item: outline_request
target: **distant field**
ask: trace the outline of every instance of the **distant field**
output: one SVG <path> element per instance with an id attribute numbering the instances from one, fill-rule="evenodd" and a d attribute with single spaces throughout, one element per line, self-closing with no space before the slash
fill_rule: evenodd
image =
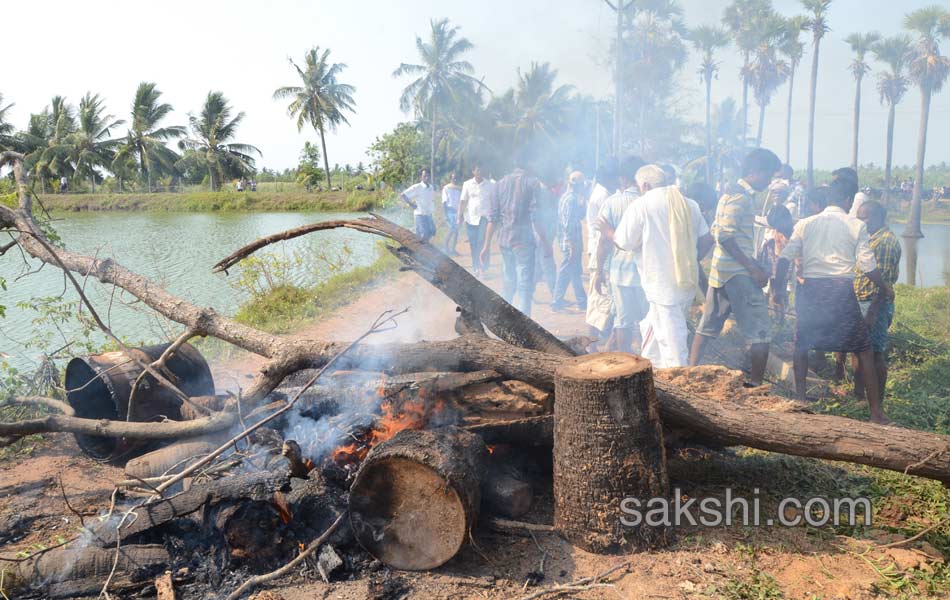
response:
<path id="1" fill-rule="evenodd" d="M 280 191 L 260 190 L 254 192 L 221 191 L 217 192 L 155 193 L 93 194 L 45 194 L 38 197 L 48 210 L 65 211 L 107 211 L 111 210 L 189 212 L 220 211 L 364 211 L 378 209 L 385 204 L 386 198 L 382 193 L 365 191 L 307 192 L 302 190 Z M 295 184 L 278 184 L 293 189 Z"/>

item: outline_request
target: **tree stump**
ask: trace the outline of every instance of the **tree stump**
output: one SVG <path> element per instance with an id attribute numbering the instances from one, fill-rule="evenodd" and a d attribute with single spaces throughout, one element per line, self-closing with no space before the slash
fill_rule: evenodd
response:
<path id="1" fill-rule="evenodd" d="M 351 524 L 356 538 L 367 551 L 384 563 L 397 569 L 424 570 L 440 566 L 453 557 L 468 538 L 477 518 L 480 500 L 480 484 L 487 454 L 486 446 L 477 435 L 451 428 L 440 430 L 404 430 L 373 448 L 365 459 L 350 490 L 349 507 Z"/>
<path id="2" fill-rule="evenodd" d="M 623 353 L 601 353 L 569 359 L 557 369 L 555 375 L 554 436 L 554 471 L 555 527 L 571 542 L 591 552 L 619 552 L 637 548 L 655 547 L 666 543 L 668 535 L 665 527 L 625 526 L 620 519 L 634 520 L 620 510 L 624 498 L 638 498 L 646 509 L 646 500 L 656 497 L 668 498 L 669 488 L 662 430 L 650 362 L 640 357 Z"/>

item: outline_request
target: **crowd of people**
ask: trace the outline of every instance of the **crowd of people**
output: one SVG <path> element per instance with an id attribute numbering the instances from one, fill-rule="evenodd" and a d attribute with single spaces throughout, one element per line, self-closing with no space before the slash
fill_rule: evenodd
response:
<path id="1" fill-rule="evenodd" d="M 739 179 L 718 190 L 700 182 L 683 189 L 673 166 L 647 163 L 637 156 L 603 162 L 591 179 L 575 169 L 561 181 L 543 181 L 529 171 L 525 160 L 498 182 L 484 175 L 478 163 L 460 187 L 454 174 L 440 192 L 448 230 L 442 243 L 445 253 L 456 257 L 461 230 L 465 230 L 474 275 L 481 278 L 490 267 L 493 244 L 501 251 L 502 297 L 530 317 L 536 284 L 548 285 L 556 312 L 576 305 L 597 340 L 596 349 L 639 353 L 660 368 L 700 364 L 711 339 L 719 336 L 730 317 L 749 348 L 747 386 L 756 387 L 764 382 L 773 332 L 790 317 L 795 323 L 793 363 L 797 396 L 805 401 L 809 351 L 836 352 L 840 370 L 851 353 L 856 394 L 866 397 L 873 422 L 888 423 L 883 407 L 888 330 L 894 315 L 894 285 L 898 277 L 901 247 L 886 225 L 886 208 L 859 192 L 858 174 L 851 168 L 837 169 L 829 183 L 808 191 L 794 180 L 793 170 L 768 149 L 754 149 L 744 158 Z M 416 234 L 427 243 L 435 236 L 436 193 L 424 169 L 419 180 L 400 195 L 413 210 Z M 701 297 L 702 313 L 690 344 L 688 314 Z"/>

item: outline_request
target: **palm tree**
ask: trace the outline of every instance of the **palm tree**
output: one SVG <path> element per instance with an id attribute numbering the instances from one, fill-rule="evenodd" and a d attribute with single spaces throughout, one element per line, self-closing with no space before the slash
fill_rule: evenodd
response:
<path id="1" fill-rule="evenodd" d="M 844 41 L 850 45 L 852 51 L 856 56 L 849 67 L 856 81 L 856 88 L 854 104 L 852 158 L 851 167 L 857 171 L 858 163 L 859 127 L 860 116 L 861 90 L 863 78 L 870 69 L 869 65 L 865 60 L 866 54 L 881 37 L 878 32 L 871 32 L 866 34 L 854 33 L 848 36 Z"/>
<path id="2" fill-rule="evenodd" d="M 912 49 L 912 43 L 910 37 L 906 35 L 898 35 L 878 41 L 872 48 L 875 58 L 890 67 L 890 71 L 879 72 L 877 86 L 882 104 L 886 102 L 889 108 L 886 139 L 884 199 L 885 203 L 889 201 L 891 188 L 891 175 L 895 117 L 896 105 L 903 97 L 909 86 L 909 81 L 905 73 L 906 61 Z"/>
<path id="3" fill-rule="evenodd" d="M 756 139 L 756 146 L 761 147 L 764 124 L 765 110 L 770 101 L 775 90 L 783 84 L 789 75 L 789 64 L 779 59 L 777 53 L 777 43 L 785 32 L 786 24 L 785 20 L 776 15 L 774 15 L 762 20 L 759 32 L 759 42 L 754 53 L 754 58 L 748 69 L 748 78 L 759 108 L 759 115 Z"/>
<path id="4" fill-rule="evenodd" d="M 132 107 L 130 127 L 124 141 L 116 153 L 114 173 L 123 172 L 131 159 L 137 163 L 139 174 L 146 180 L 149 192 L 151 192 L 152 174 L 158 172 L 173 172 L 178 155 L 165 144 L 169 141 L 183 137 L 186 133 L 185 127 L 176 125 L 160 127 L 159 123 L 173 111 L 172 105 L 159 102 L 162 92 L 158 90 L 155 83 L 141 82 L 137 88 Z"/>
<path id="5" fill-rule="evenodd" d="M 233 138 L 245 114 L 240 112 L 232 118 L 232 108 L 221 92 L 211 91 L 206 98 L 200 114 L 188 116 L 192 137 L 181 141 L 179 146 L 192 152 L 190 156 L 208 171 L 210 187 L 213 191 L 220 189 L 220 185 L 226 177 L 238 175 L 242 176 L 253 171 L 255 162 L 251 154 L 261 155 L 260 150 L 251 145 L 228 141 Z"/>
<path id="6" fill-rule="evenodd" d="M 3 95 L 0 93 L 0 150 L 5 150 L 11 148 L 14 142 L 13 135 L 15 130 L 13 125 L 8 121 L 8 111 L 14 106 L 13 102 L 3 107 Z"/>
<path id="7" fill-rule="evenodd" d="M 304 69 L 296 64 L 292 59 L 288 59 L 300 78 L 302 85 L 281 87 L 273 93 L 274 99 L 293 99 L 287 108 L 289 116 L 296 117 L 298 132 L 308 123 L 319 133 L 320 137 L 328 188 L 332 186 L 325 137 L 326 130 L 334 131 L 342 123 L 348 124 L 344 111 L 354 112 L 353 86 L 336 81 L 338 76 L 346 67 L 346 63 L 329 63 L 330 49 L 321 50 L 317 45 L 305 54 Z"/>
<path id="8" fill-rule="evenodd" d="M 911 12 L 905 18 L 904 27 L 917 34 L 919 38 L 909 57 L 908 68 L 910 79 L 919 86 L 921 94 L 921 109 L 917 148 L 916 174 L 911 207 L 911 213 L 902 236 L 917 238 L 924 237 L 920 228 L 921 208 L 921 197 L 923 182 L 926 141 L 932 95 L 940 91 L 950 72 L 950 58 L 940 54 L 939 37 L 950 37 L 950 13 L 935 5 Z"/>
<path id="9" fill-rule="evenodd" d="M 430 181 L 437 181 L 435 173 L 436 135 L 440 114 L 448 111 L 484 85 L 472 76 L 475 68 L 467 61 L 461 59 L 462 55 L 474 47 L 466 38 L 458 37 L 459 27 L 450 27 L 448 18 L 431 20 L 429 42 L 416 37 L 416 46 L 422 64 L 402 63 L 393 73 L 393 77 L 411 75 L 419 76 L 404 89 L 400 99 L 400 108 L 404 113 L 414 109 L 418 117 L 428 119 L 430 128 Z"/>
<path id="10" fill-rule="evenodd" d="M 816 98 L 820 43 L 822 38 L 830 29 L 827 23 L 827 13 L 832 0 L 801 0 L 804 7 L 809 13 L 807 28 L 812 32 L 813 42 L 813 52 L 810 85 L 809 110 L 808 146 L 807 161 L 807 185 L 809 190 L 814 187 L 814 133 Z"/>
<path id="11" fill-rule="evenodd" d="M 747 137 L 748 91 L 750 83 L 748 73 L 753 52 L 759 44 L 759 26 L 762 20 L 774 13 L 770 0 L 734 0 L 726 7 L 722 20 L 723 24 L 732 36 L 743 58 L 743 62 L 740 72 L 743 86 L 742 101 L 742 123 L 741 132 L 743 139 Z"/>
<path id="12" fill-rule="evenodd" d="M 554 87 L 557 72 L 548 62 L 540 64 L 533 62 L 530 67 L 524 74 L 518 69 L 518 81 L 515 92 L 515 101 L 520 113 L 514 128 L 514 140 L 516 144 L 530 143 L 539 138 L 552 143 L 565 127 L 569 101 L 573 86 L 565 85 Z"/>
<path id="13" fill-rule="evenodd" d="M 705 163 L 704 180 L 708 185 L 712 180 L 712 171 L 711 148 L 712 144 L 711 119 L 711 91 L 712 81 L 718 70 L 718 63 L 714 58 L 715 51 L 725 47 L 729 44 L 729 37 L 726 31 L 721 28 L 707 25 L 703 25 L 690 30 L 688 38 L 694 47 L 701 55 L 701 65 L 698 71 L 706 89 L 705 102 Z"/>
<path id="14" fill-rule="evenodd" d="M 111 130 L 122 124 L 122 120 L 117 120 L 111 115 L 103 114 L 107 111 L 103 100 L 98 94 L 87 93 L 80 102 L 77 118 L 78 124 L 77 130 L 67 137 L 66 144 L 76 177 L 88 177 L 94 193 L 97 173 L 95 167 L 109 167 L 114 159 L 114 149 L 122 139 L 111 139 Z"/>
<path id="15" fill-rule="evenodd" d="M 66 151 L 66 140 L 76 129 L 74 108 L 61 96 L 54 96 L 50 103 L 41 113 L 31 115 L 30 122 L 27 130 L 20 135 L 20 142 L 25 154 L 25 164 L 32 174 L 41 181 L 41 188 L 45 193 L 47 180 L 52 177 L 72 175 L 72 169 Z"/>
<path id="16" fill-rule="evenodd" d="M 790 165 L 790 147 L 793 97 L 795 74 L 804 52 L 804 45 L 799 38 L 807 22 L 807 18 L 803 16 L 795 16 L 786 20 L 786 28 L 778 44 L 778 50 L 788 61 L 789 67 L 786 121 L 785 163 Z"/>

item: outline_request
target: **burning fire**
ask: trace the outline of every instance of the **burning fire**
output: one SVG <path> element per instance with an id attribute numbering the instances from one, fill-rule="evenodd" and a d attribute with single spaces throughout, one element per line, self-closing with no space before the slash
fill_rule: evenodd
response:
<path id="1" fill-rule="evenodd" d="M 427 403 L 424 394 L 420 391 L 418 397 L 405 401 L 392 400 L 384 402 L 381 407 L 381 414 L 372 429 L 359 440 L 338 447 L 331 455 L 332 460 L 340 466 L 347 464 L 357 464 L 363 460 L 371 448 L 380 443 L 389 440 L 400 431 L 408 429 L 423 429 L 433 416 L 441 412 L 444 408 L 444 403 L 440 398 Z"/>

